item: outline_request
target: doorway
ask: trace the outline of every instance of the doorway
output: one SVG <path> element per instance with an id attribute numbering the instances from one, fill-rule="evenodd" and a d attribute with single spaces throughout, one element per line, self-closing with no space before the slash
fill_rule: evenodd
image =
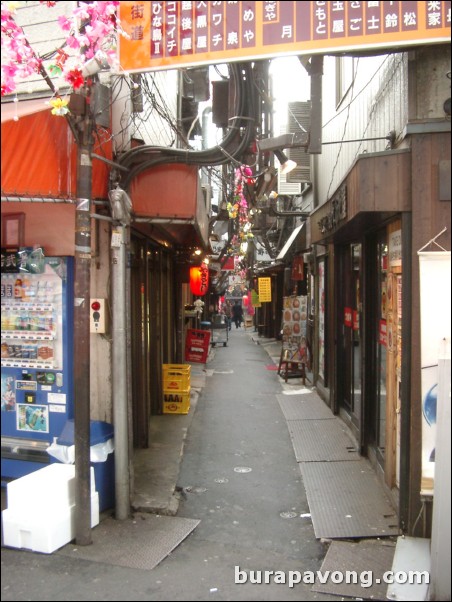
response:
<path id="1" fill-rule="evenodd" d="M 338 272 L 338 317 L 337 321 L 338 329 L 337 379 L 338 403 L 340 413 L 345 416 L 358 440 L 360 439 L 362 410 L 362 355 L 361 324 L 362 306 L 361 293 L 362 247 L 359 242 L 339 247 Z"/>
<path id="2" fill-rule="evenodd" d="M 173 263 L 169 254 L 149 240 L 137 236 L 132 239 L 131 248 L 131 271 L 130 278 L 131 312 L 131 383 L 134 448 L 145 448 L 149 446 L 149 427 L 151 416 L 162 412 L 162 363 L 171 363 L 174 352 L 175 343 Z"/>
<path id="3" fill-rule="evenodd" d="M 369 329 L 367 374 L 366 381 L 368 385 L 366 389 L 369 400 L 368 411 L 367 445 L 371 456 L 375 456 L 377 463 L 384 469 L 385 464 L 386 446 L 387 392 L 387 295 L 388 255 L 388 244 L 386 227 L 371 235 L 368 246 L 368 257 L 367 298 Z"/>

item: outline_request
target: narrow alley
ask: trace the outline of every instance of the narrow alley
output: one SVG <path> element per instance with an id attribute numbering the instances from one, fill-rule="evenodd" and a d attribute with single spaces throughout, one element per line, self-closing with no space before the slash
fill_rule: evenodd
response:
<path id="1" fill-rule="evenodd" d="M 175 517 L 138 512 L 129 520 L 123 522 L 107 517 L 93 530 L 93 546 L 79 547 L 71 543 L 50 556 L 7 548 L 2 550 L 2 600 L 337 600 L 338 596 L 313 591 L 313 582 L 289 584 L 297 575 L 320 571 L 330 542 L 316 537 L 300 470 L 285 417 L 278 402 L 278 394 L 303 391 L 300 378 L 286 384 L 277 374 L 278 342 L 261 343 L 251 330 L 237 329 L 233 326 L 227 347 L 215 348 L 205 368 L 207 379 L 192 410 L 191 422 L 184 439 L 182 460 L 177 463 L 177 453 L 170 462 L 181 468 L 172 472 L 174 482 L 169 487 L 178 492 L 179 506 Z M 165 446 L 154 451 L 163 468 L 167 458 Z M 333 569 L 352 570 L 356 567 L 342 564 Z M 164 416 L 171 421 L 187 418 L 182 416 Z M 174 447 L 176 451 L 181 442 L 175 438 Z M 269 571 L 266 584 L 263 571 Z"/>

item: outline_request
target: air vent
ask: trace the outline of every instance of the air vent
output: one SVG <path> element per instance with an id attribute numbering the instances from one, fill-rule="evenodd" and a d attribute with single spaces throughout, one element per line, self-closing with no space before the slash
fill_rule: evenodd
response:
<path id="1" fill-rule="evenodd" d="M 290 174 L 280 174 L 280 170 L 278 170 L 278 195 L 301 195 L 301 183 L 293 182 L 288 182 L 287 179 Z M 288 150 L 284 152 L 286 152 L 288 156 Z M 293 150 L 298 150 L 296 149 L 290 149 Z"/>
<path id="2" fill-rule="evenodd" d="M 306 152 L 305 148 L 291 148 L 286 151 L 288 158 L 296 162 L 298 166 L 286 175 L 288 184 L 301 183 L 306 183 L 311 182 L 311 178 L 310 155 Z M 311 102 L 292 102 L 288 104 L 288 119 L 287 123 L 288 133 L 299 133 L 305 131 L 310 132 L 310 126 Z"/>

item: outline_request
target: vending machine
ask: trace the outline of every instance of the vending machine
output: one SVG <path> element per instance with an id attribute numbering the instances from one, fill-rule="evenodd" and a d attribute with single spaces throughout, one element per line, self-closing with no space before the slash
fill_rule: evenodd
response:
<path id="1" fill-rule="evenodd" d="M 46 450 L 56 437 L 60 435 L 67 420 L 73 418 L 73 376 L 72 372 L 73 326 L 73 257 L 45 257 L 42 249 L 2 249 L 1 264 L 1 468 L 2 480 L 18 478 L 43 467 L 53 461 Z"/>

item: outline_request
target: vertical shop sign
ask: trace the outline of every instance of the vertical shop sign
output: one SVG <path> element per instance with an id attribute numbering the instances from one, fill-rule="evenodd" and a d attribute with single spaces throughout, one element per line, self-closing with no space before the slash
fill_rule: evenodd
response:
<path id="1" fill-rule="evenodd" d="M 299 255 L 295 256 L 293 260 L 292 267 L 291 279 L 295 281 L 300 281 L 304 280 L 304 263 L 303 256 Z"/>
<path id="2" fill-rule="evenodd" d="M 272 298 L 271 293 L 271 277 L 262 277 L 258 279 L 258 291 L 259 299 L 261 303 L 266 302 L 271 302 Z"/>
<path id="3" fill-rule="evenodd" d="M 353 315 L 352 308 L 348 307 L 344 307 L 344 325 L 351 328 L 353 326 L 353 322 L 352 315 Z"/>
<path id="4" fill-rule="evenodd" d="M 325 261 L 321 260 L 318 264 L 318 292 L 319 314 L 319 375 L 324 381 L 325 377 Z"/>
<path id="5" fill-rule="evenodd" d="M 445 341 L 450 343 L 451 331 L 451 267 L 450 252 L 423 252 L 418 252 L 420 265 L 421 353 L 421 385 L 422 407 L 422 472 L 421 491 L 433 493 L 434 482 L 437 403 L 442 403 L 438 396 L 438 367 L 441 344 Z"/>

